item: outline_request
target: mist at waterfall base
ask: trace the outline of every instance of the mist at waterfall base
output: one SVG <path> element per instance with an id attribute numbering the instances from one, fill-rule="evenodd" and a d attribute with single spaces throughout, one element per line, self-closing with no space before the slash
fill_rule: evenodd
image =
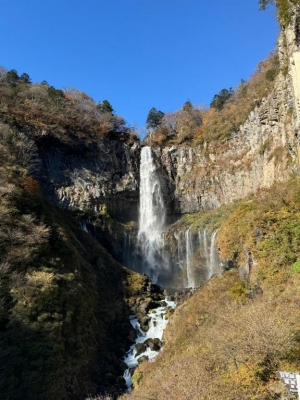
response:
<path id="1" fill-rule="evenodd" d="M 215 242 L 217 231 L 210 235 L 208 231 L 197 231 L 191 226 L 186 230 L 177 232 L 174 238 L 177 251 L 170 251 L 169 245 L 165 243 L 164 234 L 167 228 L 166 223 L 166 209 L 162 187 L 163 181 L 161 167 L 151 147 L 146 146 L 141 149 L 140 176 L 140 197 L 139 226 L 137 242 L 127 234 L 124 235 L 124 264 L 130 266 L 135 270 L 149 276 L 153 283 L 157 283 L 163 287 L 179 289 L 200 286 L 212 276 L 220 271 L 220 261 Z"/>

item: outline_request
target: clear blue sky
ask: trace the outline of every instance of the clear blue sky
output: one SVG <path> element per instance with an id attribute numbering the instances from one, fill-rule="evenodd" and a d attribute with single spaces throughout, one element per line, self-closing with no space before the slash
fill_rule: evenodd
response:
<path id="1" fill-rule="evenodd" d="M 224 88 L 235 87 L 242 79 L 247 79 L 253 73 L 258 62 L 275 48 L 278 32 L 274 9 L 259 12 L 256 0 L 51 0 L 0 0 L 0 64 L 8 69 L 16 69 L 20 74 L 26 71 L 34 82 L 46 81 L 57 88 L 71 86 L 87 93 L 96 101 L 109 100 L 117 113 L 124 117 L 131 126 L 135 124 L 144 125 L 146 117 L 151 107 L 167 112 L 179 109 L 186 100 L 190 99 L 193 104 L 209 104 L 214 94 Z"/>

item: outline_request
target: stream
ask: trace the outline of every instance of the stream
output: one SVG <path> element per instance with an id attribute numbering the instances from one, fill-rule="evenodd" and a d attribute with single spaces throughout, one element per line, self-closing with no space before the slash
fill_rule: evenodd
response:
<path id="1" fill-rule="evenodd" d="M 165 299 L 162 301 L 163 305 L 157 308 L 152 310 L 147 314 L 150 319 L 149 324 L 149 330 L 145 333 L 141 328 L 136 316 L 131 316 L 130 321 L 137 333 L 136 341 L 130 348 L 124 357 L 124 361 L 128 367 L 125 371 L 123 376 L 129 391 L 130 391 L 132 384 L 132 375 L 139 362 L 146 360 L 153 361 L 154 359 L 161 350 L 162 344 L 163 332 L 169 320 L 164 317 L 169 308 L 174 309 L 176 306 L 176 302 Z"/>

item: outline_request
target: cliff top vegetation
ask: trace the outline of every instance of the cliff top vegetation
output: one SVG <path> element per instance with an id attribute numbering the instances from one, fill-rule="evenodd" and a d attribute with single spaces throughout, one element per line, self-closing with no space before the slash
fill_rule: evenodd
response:
<path id="1" fill-rule="evenodd" d="M 123 118 L 115 114 L 111 105 L 107 100 L 97 103 L 88 95 L 74 88 L 67 88 L 63 90 L 58 90 L 44 81 L 40 83 L 32 83 L 28 74 L 24 73 L 19 76 L 16 70 L 7 71 L 4 67 L 0 67 L 0 121 L 34 136 L 50 135 L 65 142 L 69 142 L 81 140 L 89 143 L 99 137 L 114 138 L 125 141 L 137 140 L 137 138 L 127 126 Z"/>
<path id="2" fill-rule="evenodd" d="M 260 9 L 264 10 L 267 6 L 272 5 L 276 5 L 277 9 L 278 20 L 282 26 L 287 26 L 291 21 L 291 19 L 293 15 L 293 5 L 299 5 L 300 1 L 298 0 L 259 0 L 260 8 Z"/>
<path id="3" fill-rule="evenodd" d="M 243 80 L 237 88 L 223 89 L 217 94 L 213 98 L 209 108 L 199 107 L 194 107 L 188 100 L 183 106 L 181 110 L 173 113 L 167 113 L 156 118 L 155 124 L 151 126 L 151 130 L 145 140 L 146 143 L 155 146 L 165 146 L 186 143 L 193 146 L 206 142 L 225 141 L 233 134 L 238 131 L 239 127 L 244 123 L 253 109 L 260 104 L 263 98 L 270 94 L 274 86 L 274 82 L 276 77 L 280 71 L 279 60 L 276 52 L 271 52 L 267 59 L 260 62 L 255 72 L 247 82 Z"/>

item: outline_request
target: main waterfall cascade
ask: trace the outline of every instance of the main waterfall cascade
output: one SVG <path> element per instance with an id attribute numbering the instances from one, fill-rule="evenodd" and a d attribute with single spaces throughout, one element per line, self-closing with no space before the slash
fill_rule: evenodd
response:
<path id="1" fill-rule="evenodd" d="M 151 147 L 144 147 L 141 152 L 140 181 L 140 207 L 139 228 L 137 240 L 140 264 L 140 272 L 147 274 L 155 284 L 161 276 L 166 277 L 166 270 L 169 274 L 169 279 L 162 281 L 174 283 L 177 288 L 194 288 L 204 283 L 220 270 L 220 261 L 215 242 L 217 230 L 211 235 L 206 231 L 193 230 L 193 224 L 187 230 L 177 231 L 172 238 L 176 240 L 175 247 L 176 251 L 171 254 L 169 247 L 165 243 L 164 231 L 166 230 L 166 211 L 161 186 L 159 170 L 154 161 Z M 124 360 L 128 367 L 123 374 L 129 391 L 132 385 L 132 373 L 139 363 L 145 360 L 152 361 L 161 349 L 164 329 L 167 323 L 165 316 L 167 309 L 173 308 L 177 305 L 172 301 L 165 299 L 159 307 L 148 312 L 149 323 L 149 332 L 143 332 L 136 317 L 131 316 L 131 323 L 137 333 L 136 340 L 125 355 Z M 124 232 L 124 262 L 130 257 L 131 236 Z"/>
<path id="2" fill-rule="evenodd" d="M 164 254 L 163 250 L 164 244 L 162 235 L 165 228 L 165 217 L 166 215 L 165 208 L 158 171 L 153 159 L 152 150 L 147 146 L 142 148 L 141 154 L 140 177 L 140 214 L 139 219 L 138 246 L 141 252 L 142 258 L 142 272 L 146 273 L 154 283 L 156 283 L 161 271 L 168 267 L 164 262 Z"/>
<path id="3" fill-rule="evenodd" d="M 177 245 L 177 249 L 176 254 L 171 254 L 168 248 L 164 243 L 164 232 L 166 229 L 166 210 L 162 190 L 161 174 L 159 168 L 156 164 L 154 158 L 154 154 L 151 148 L 147 146 L 142 148 L 141 152 L 140 175 L 140 199 L 139 228 L 137 241 L 139 257 L 139 265 L 137 269 L 141 272 L 147 274 L 154 283 L 163 283 L 163 285 L 170 283 L 174 287 L 196 287 L 206 282 L 213 275 L 220 271 L 220 261 L 215 242 L 217 231 L 215 231 L 210 235 L 207 230 L 202 231 L 194 230 L 192 224 L 187 230 L 176 233 Z M 124 239 L 126 250 L 130 244 L 130 236 Z M 127 249 L 124 255 L 127 258 Z"/>

